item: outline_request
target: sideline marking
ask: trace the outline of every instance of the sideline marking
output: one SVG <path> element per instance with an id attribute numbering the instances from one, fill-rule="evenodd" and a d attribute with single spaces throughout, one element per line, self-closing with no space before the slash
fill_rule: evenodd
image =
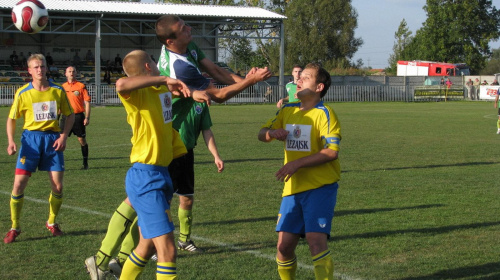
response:
<path id="1" fill-rule="evenodd" d="M 255 250 L 245 250 L 240 247 L 225 243 L 221 242 L 211 239 L 195 235 L 192 235 L 194 238 L 210 244 L 215 245 L 229 249 L 236 252 L 241 252 L 256 256 L 257 257 L 269 260 L 275 262 L 275 255 L 265 254 Z M 111 218 L 112 215 L 79 207 L 71 206 L 66 205 L 65 203 L 60 206 L 63 208 L 96 215 L 103 216 L 101 217 Z M 364 279 L 351 277 L 351 276 L 339 273 L 334 273 L 334 276 L 342 280 L 362 280 Z M 48 204 L 48 201 L 40 199 L 24 196 L 25 200 L 32 201 L 38 203 L 44 204 Z M 312 265 L 308 265 L 297 262 L 298 267 L 312 271 L 315 269 Z M 10 192 L 0 191 L 0 193 L 10 196 L 11 194 Z"/>

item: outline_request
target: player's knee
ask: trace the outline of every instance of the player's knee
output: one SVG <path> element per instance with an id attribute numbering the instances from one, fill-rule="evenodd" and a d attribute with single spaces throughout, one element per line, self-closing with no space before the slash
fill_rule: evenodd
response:
<path id="1" fill-rule="evenodd" d="M 280 255 L 284 256 L 286 259 L 290 259 L 294 257 L 294 252 L 295 248 L 294 247 L 289 245 L 282 242 L 277 244 L 277 251 L 278 251 Z"/>

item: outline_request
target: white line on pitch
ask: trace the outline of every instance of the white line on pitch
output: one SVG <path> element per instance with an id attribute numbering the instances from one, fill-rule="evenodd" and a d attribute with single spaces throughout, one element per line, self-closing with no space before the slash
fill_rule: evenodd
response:
<path id="1" fill-rule="evenodd" d="M 196 239 L 210 244 L 219 246 L 220 247 L 224 247 L 233 251 L 242 252 L 253 255 L 257 257 L 266 259 L 275 262 L 275 255 L 265 254 L 255 250 L 245 250 L 237 246 L 207 238 L 195 235 L 191 235 Z M 104 213 L 83 208 L 80 207 L 70 206 L 66 204 L 61 205 L 62 208 L 74 210 L 80 212 L 96 215 L 102 216 L 110 219 L 112 215 L 108 213 Z M 335 273 L 336 277 L 342 280 L 363 280 L 359 278 L 354 278 L 345 274 Z M 48 204 L 48 200 L 45 200 L 24 196 L 24 199 L 30 201 L 43 204 Z M 315 268 L 311 265 L 309 265 L 298 263 L 298 267 L 312 271 Z M 0 193 L 11 196 L 10 192 L 0 191 Z"/>

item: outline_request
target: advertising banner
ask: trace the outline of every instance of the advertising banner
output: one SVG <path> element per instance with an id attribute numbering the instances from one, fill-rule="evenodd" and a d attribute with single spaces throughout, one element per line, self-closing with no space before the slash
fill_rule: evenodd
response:
<path id="1" fill-rule="evenodd" d="M 496 95 L 500 86 L 480 86 L 480 99 L 483 100 L 490 100 L 494 101 L 496 97 Z"/>

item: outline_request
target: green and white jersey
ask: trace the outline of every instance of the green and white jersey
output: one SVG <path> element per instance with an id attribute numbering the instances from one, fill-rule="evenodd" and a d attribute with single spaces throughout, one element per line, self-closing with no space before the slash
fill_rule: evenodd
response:
<path id="1" fill-rule="evenodd" d="M 289 100 L 287 101 L 291 102 L 295 102 L 300 100 L 296 98 L 295 99 L 295 95 L 297 90 L 297 86 L 294 82 L 290 82 L 286 84 L 286 89 L 288 94 Z"/>
<path id="2" fill-rule="evenodd" d="M 200 63 L 205 57 L 205 54 L 197 47 L 195 43 L 192 42 L 188 45 L 187 52 L 183 54 L 179 54 L 169 50 L 163 45 L 158 63 L 158 67 L 160 71 L 160 75 L 169 77 L 180 80 L 192 89 L 199 90 L 203 90 L 207 88 L 210 83 L 208 79 L 204 77 L 199 69 Z"/>
<path id="3" fill-rule="evenodd" d="M 204 77 L 199 69 L 200 63 L 205 57 L 205 54 L 197 46 L 193 41 L 187 46 L 187 52 L 183 54 L 179 54 L 169 50 L 163 45 L 158 63 L 158 67 L 162 76 L 166 76 L 180 80 L 186 84 L 191 90 L 204 90 L 210 85 L 210 80 Z M 193 98 L 173 98 L 173 126 L 176 130 L 180 129 L 182 123 L 185 119 L 192 107 L 194 102 Z"/>

